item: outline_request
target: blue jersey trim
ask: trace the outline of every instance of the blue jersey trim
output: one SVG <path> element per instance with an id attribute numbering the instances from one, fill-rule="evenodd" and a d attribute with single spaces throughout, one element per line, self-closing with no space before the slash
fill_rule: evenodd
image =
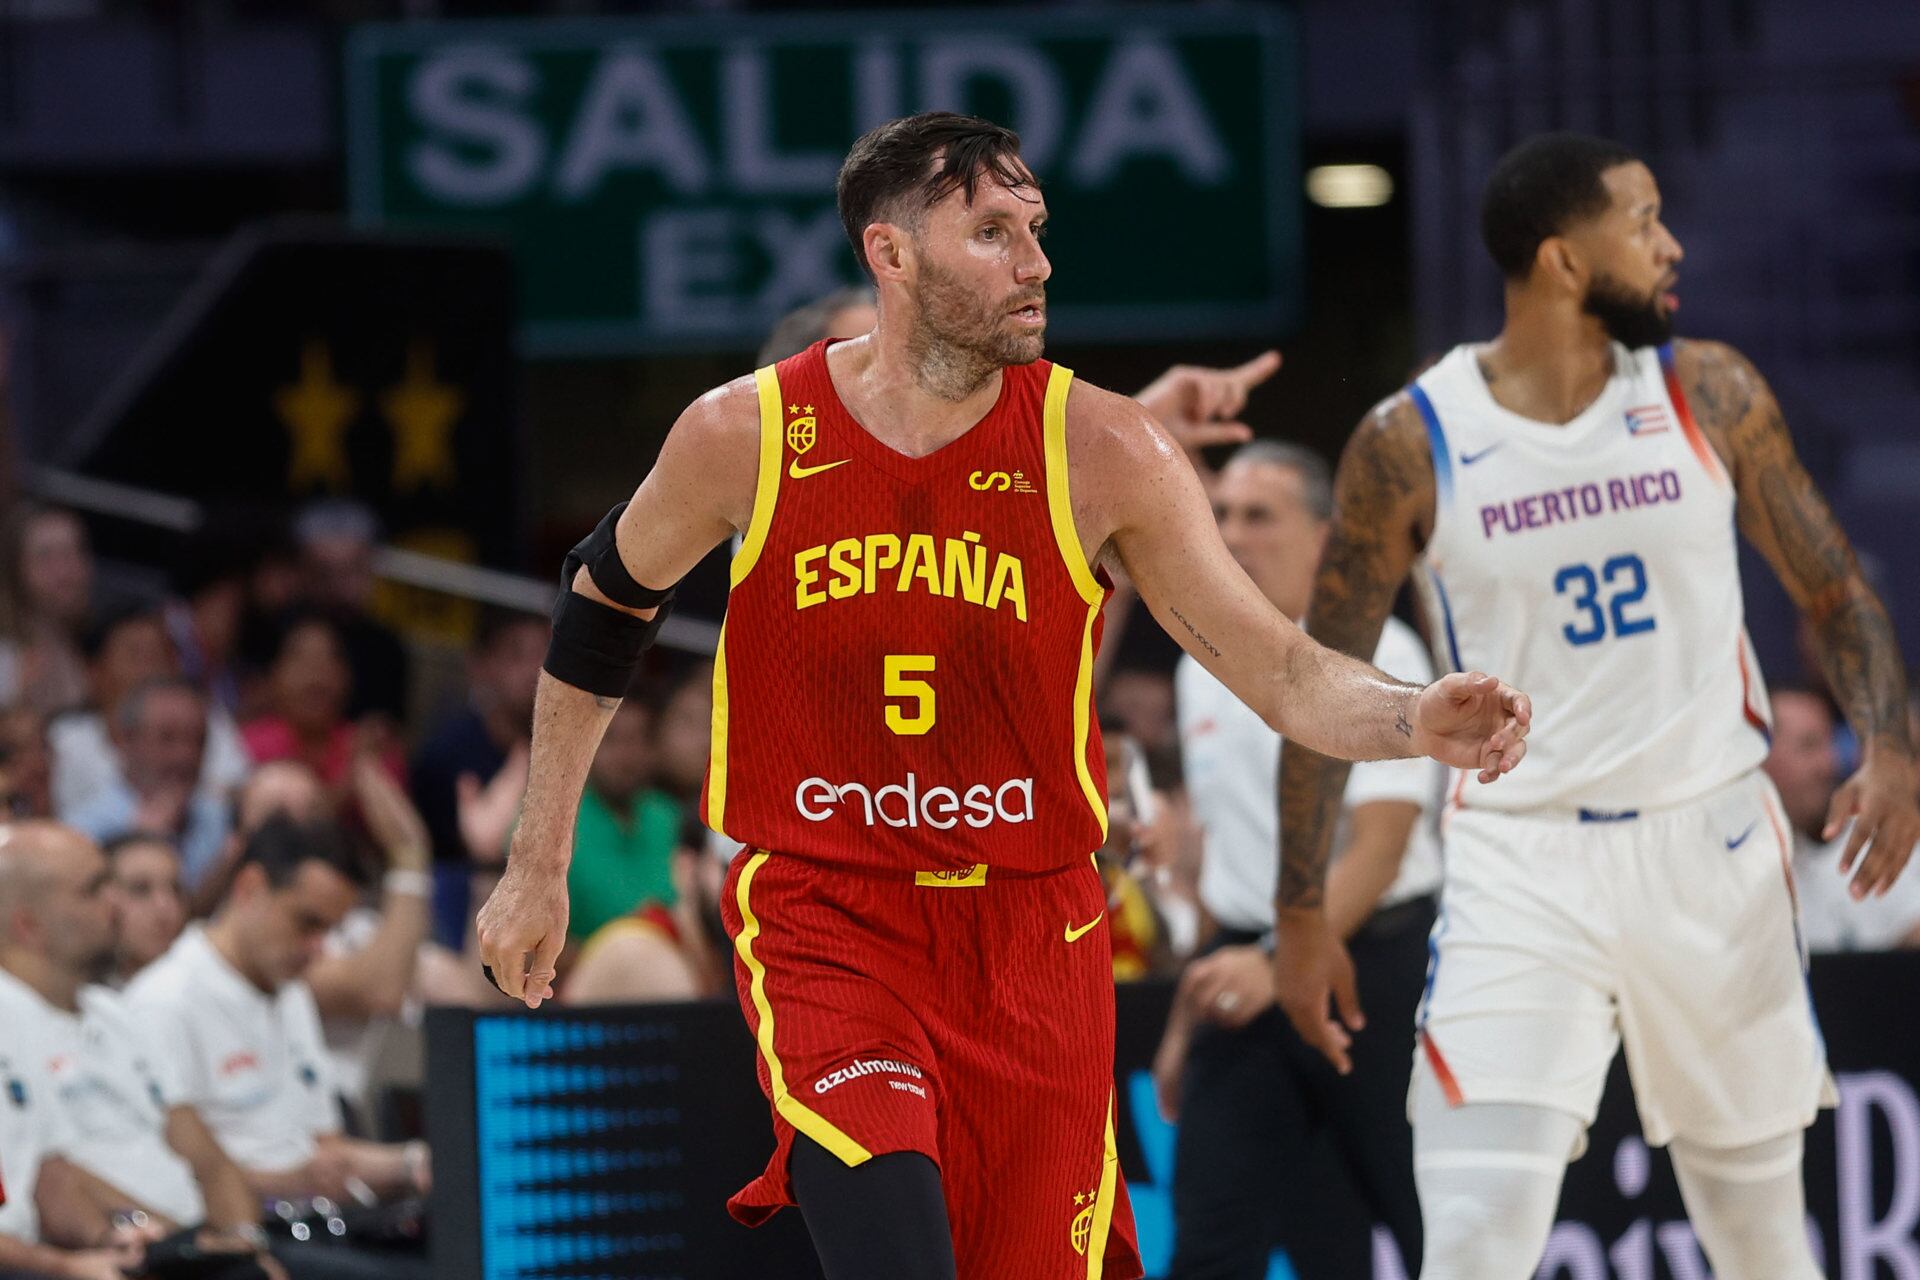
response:
<path id="1" fill-rule="evenodd" d="M 1430 448 L 1438 498 L 1443 505 L 1450 505 L 1453 491 L 1453 476 L 1450 452 L 1445 434 L 1435 409 L 1428 395 L 1417 383 L 1409 384 L 1408 391 L 1425 422 Z"/>
<path id="2" fill-rule="evenodd" d="M 1449 597 L 1438 572 L 1429 566 L 1429 576 L 1433 584 L 1442 612 L 1442 618 L 1449 656 L 1455 671 L 1467 670 L 1461 659 Z"/>

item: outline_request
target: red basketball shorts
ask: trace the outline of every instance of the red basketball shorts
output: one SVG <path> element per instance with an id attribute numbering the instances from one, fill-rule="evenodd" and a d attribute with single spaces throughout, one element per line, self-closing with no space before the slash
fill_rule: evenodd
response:
<path id="1" fill-rule="evenodd" d="M 886 1152 L 919 1151 L 940 1167 L 960 1280 L 1130 1280 L 1143 1274 L 1116 1150 L 1113 1072 L 1114 998 L 1104 891 L 1091 861 L 1055 873 L 1018 875 L 980 866 L 969 873 L 883 873 L 747 849 L 732 862 L 723 902 L 741 1005 L 757 1042 L 759 1082 L 772 1103 L 776 1150 L 765 1172 L 728 1203 L 734 1218 L 753 1226 L 793 1202 L 787 1163 L 796 1132 L 814 1140 L 851 1166 Z"/>

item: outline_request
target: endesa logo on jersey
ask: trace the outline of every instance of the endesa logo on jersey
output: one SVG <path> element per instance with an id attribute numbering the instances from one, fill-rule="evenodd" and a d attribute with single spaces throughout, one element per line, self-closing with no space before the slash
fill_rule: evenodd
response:
<path id="1" fill-rule="evenodd" d="M 881 824 L 897 828 L 914 828 L 923 825 L 941 830 L 953 828 L 961 821 L 978 830 L 999 822 L 1017 824 L 1033 820 L 1033 778 L 1010 779 L 996 786 L 975 783 L 958 790 L 947 786 L 934 786 L 922 791 L 918 776 L 910 772 L 904 782 L 873 787 L 855 781 L 835 784 L 817 776 L 803 779 L 794 790 L 796 812 L 809 821 L 822 822 L 843 813 L 861 818 L 868 827 Z"/>

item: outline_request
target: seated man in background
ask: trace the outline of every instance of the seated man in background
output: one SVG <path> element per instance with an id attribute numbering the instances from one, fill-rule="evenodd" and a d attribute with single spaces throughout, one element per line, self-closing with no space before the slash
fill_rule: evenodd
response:
<path id="1" fill-rule="evenodd" d="M 164 838 L 135 832 L 105 843 L 118 926 L 113 970 L 105 983 L 117 989 L 168 949 L 178 937 L 187 920 L 187 899 L 181 877 L 181 860 L 175 847 Z"/>
<path id="2" fill-rule="evenodd" d="M 651 902 L 670 911 L 677 899 L 671 866 L 682 810 L 672 798 L 653 788 L 652 710 L 646 702 L 629 697 L 614 714 L 593 760 L 576 819 L 574 857 L 568 873 L 569 933 L 583 943 L 612 922 Z"/>
<path id="3" fill-rule="evenodd" d="M 562 998 L 570 1004 L 641 1003 L 699 998 L 719 990 L 717 968 L 703 962 L 700 920 L 692 912 L 698 897 L 689 882 L 692 868 L 679 864 L 700 854 L 677 848 L 682 811 L 677 801 L 652 787 L 654 713 L 647 703 L 630 697 L 614 715 L 594 759 L 576 822 L 574 860 L 568 871 L 571 936 L 582 946 L 566 979 Z"/>
<path id="4" fill-rule="evenodd" d="M 1842 772 L 1832 708 L 1826 696 L 1804 687 L 1776 686 L 1770 690 L 1774 725 L 1764 770 L 1775 785 L 1793 830 L 1794 872 L 1803 938 L 1809 951 L 1822 952 L 1920 947 L 1920 870 L 1911 864 L 1886 894 L 1853 900 L 1838 862 L 1849 832 L 1833 827 L 1830 811 Z"/>
<path id="5" fill-rule="evenodd" d="M 165 955 L 141 972 L 126 990 L 129 1007 L 155 1031 L 184 1101 L 195 1108 L 243 1171 L 256 1196 L 295 1199 L 321 1195 L 348 1203 L 425 1191 L 429 1175 L 424 1144 L 378 1144 L 344 1137 L 314 996 L 302 976 L 321 953 L 326 938 L 353 906 L 364 880 L 340 830 L 330 822 L 299 822 L 276 814 L 251 835 L 223 902 L 210 924 L 191 926 Z"/>
<path id="6" fill-rule="evenodd" d="M 200 1246 L 225 1253 L 248 1254 L 265 1247 L 256 1223 L 256 1203 L 241 1176 L 190 1110 L 166 1105 L 170 1089 L 163 1059 L 114 993 L 96 984 L 113 967 L 114 929 L 106 859 L 85 835 L 52 823 L 32 820 L 0 828 L 0 1016 L 9 1070 L 31 1077 L 9 1080 L 10 1110 L 41 1119 L 61 1155 L 77 1169 L 75 1192 L 95 1205 L 95 1230 L 104 1229 L 107 1204 L 150 1212 L 160 1233 L 207 1224 Z M 32 1137 L 0 1154 L 26 1168 L 36 1163 Z M 97 1274 L 96 1259 L 81 1260 L 82 1274 Z"/>
<path id="7" fill-rule="evenodd" d="M 1175 678 L 1187 787 L 1206 842 L 1198 892 L 1216 931 L 1183 977 L 1154 1070 L 1162 1111 L 1179 1122 L 1173 1194 L 1176 1240 L 1170 1278 L 1266 1276 L 1274 1248 L 1285 1247 L 1295 1273 L 1307 1280 L 1367 1274 L 1374 1251 L 1370 1222 L 1388 1227 L 1408 1275 L 1421 1257 L 1421 1221 L 1413 1175 L 1412 1133 L 1404 1115 L 1413 1055 L 1406 1031 L 1414 1024 L 1441 876 L 1433 817 L 1442 795 L 1443 768 L 1427 759 L 1371 761 L 1354 766 L 1342 802 L 1337 849 L 1327 893 L 1329 922 L 1350 952 L 1369 1022 L 1354 1043 L 1351 1074 L 1342 1076 L 1297 1034 L 1275 1002 L 1271 953 L 1279 832 L 1274 787 L 1282 740 L 1196 661 L 1183 657 Z M 1318 454 L 1264 439 L 1241 447 L 1220 472 L 1212 497 L 1222 539 L 1263 595 L 1290 618 L 1303 619 L 1328 532 L 1333 503 L 1330 469 Z M 1422 684 L 1435 679 L 1431 658 L 1411 627 L 1389 619 L 1376 646 L 1374 664 L 1394 677 Z M 1338 1176 L 1320 1157 L 1329 1148 L 1349 1175 L 1353 1193 L 1337 1194 Z"/>
<path id="8" fill-rule="evenodd" d="M 351 773 L 353 805 L 384 870 L 377 897 L 365 896 L 327 937 L 322 954 L 305 973 L 321 1017 L 335 1087 L 365 1116 L 374 1102 L 368 1097 L 374 1061 L 387 1034 L 411 1014 L 417 1022 L 415 979 L 419 956 L 430 935 L 431 864 L 426 826 L 406 794 L 372 755 L 361 755 Z M 294 814 L 322 812 L 326 797 L 316 777 L 305 775 L 313 794 L 291 810 Z"/>
<path id="9" fill-rule="evenodd" d="M 193 887 L 215 867 L 227 836 L 229 806 L 226 798 L 200 786 L 208 724 L 208 703 L 198 687 L 182 676 L 163 676 L 142 683 L 124 696 L 112 714 L 122 765 L 121 775 L 63 817 L 66 822 L 100 843 L 137 831 L 162 836 L 173 842 L 181 855 L 185 882 Z"/>
<path id="10" fill-rule="evenodd" d="M 89 629 L 83 639 L 91 692 L 90 708 L 63 714 L 51 722 L 48 729 L 54 813 L 71 816 L 121 779 L 123 765 L 111 718 L 125 697 L 146 682 L 179 674 L 177 659 L 161 613 L 156 607 L 134 604 L 105 615 Z M 231 718 L 223 712 L 209 716 L 199 786 L 212 794 L 225 794 L 244 780 L 252 765 Z"/>

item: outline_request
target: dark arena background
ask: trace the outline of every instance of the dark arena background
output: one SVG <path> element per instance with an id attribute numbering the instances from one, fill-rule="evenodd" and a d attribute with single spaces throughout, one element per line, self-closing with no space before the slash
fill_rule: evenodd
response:
<path id="1" fill-rule="evenodd" d="M 223 872 L 192 849 L 238 850 L 268 762 L 299 758 L 368 872 L 361 903 L 324 948 L 334 987 L 314 978 L 344 1131 L 369 1144 L 363 1173 L 259 1196 L 270 1235 L 348 1251 L 367 1280 L 799 1280 L 821 1274 L 798 1212 L 749 1232 L 724 1207 L 773 1149 L 718 908 L 725 846 L 699 826 L 713 655 L 728 596 L 726 546 L 690 575 L 593 775 L 611 883 L 575 884 L 568 982 L 596 957 L 614 976 L 597 994 L 525 1012 L 479 982 L 472 916 L 498 875 L 524 786 L 527 701 L 563 554 L 645 475 L 686 404 L 743 373 L 786 313 L 861 281 L 834 205 L 839 159 L 869 125 L 926 109 L 975 112 L 1017 129 L 1050 206 L 1047 358 L 1130 395 L 1173 366 L 1234 367 L 1274 347 L 1285 361 L 1236 414 L 1258 439 L 1295 443 L 1332 462 L 1368 409 L 1456 344 L 1496 334 L 1503 296 L 1476 222 L 1485 175 L 1514 142 L 1549 129 L 1607 135 L 1646 158 L 1685 254 L 1678 334 L 1729 341 L 1768 375 L 1807 468 L 1853 539 L 1912 668 L 1920 639 L 1920 6 L 1913 0 L 1295 0 L 1275 3 L 791 4 L 744 0 L 0 0 L 0 795 L 13 815 L 74 821 L 92 798 L 78 755 L 136 751 L 132 690 L 177 675 L 202 689 L 205 768 L 231 749 L 204 833 L 185 798 L 134 797 L 172 820 L 182 924 L 220 911 Z M 1920 1280 L 1920 868 L 1859 924 L 1811 938 L 1810 985 L 1841 1098 L 1807 1140 L 1808 1231 L 1831 1280 Z M 1129 595 L 1095 694 L 1108 734 L 1136 744 L 1136 934 L 1118 944 L 1117 1138 L 1149 1277 L 1166 1276 L 1174 1245 L 1175 1131 L 1156 1108 L 1152 1065 L 1192 937 L 1177 903 L 1186 802 L 1171 676 L 1180 652 Z M 1570 1167 L 1542 1278 L 1706 1280 L 1666 1154 L 1645 1144 L 1619 1062 L 1586 1153 Z M 1816 710 L 1796 775 L 1829 795 L 1860 759 L 1792 604 L 1763 561 L 1742 548 L 1747 624 L 1766 684 Z M 1282 1211 L 1348 1227 L 1376 1280 L 1411 1277 L 1330 1150 Z M 152 922 L 124 887 L 120 949 Z M 0 1075 L 13 1082 L 19 1030 L 0 1023 Z M 1265 1280 L 1311 1280 L 1277 1243 Z M 0 1125 L 0 1178 L 12 1193 L 24 1175 Z M 153 624 L 150 653 L 124 641 L 132 617 Z M 309 615 L 324 615 L 333 641 L 296 639 Z M 279 724 L 315 750 L 272 753 Z M 1798 874 L 1827 874 L 1804 832 Z M 1208 470 L 1231 450 L 1194 447 Z"/>

